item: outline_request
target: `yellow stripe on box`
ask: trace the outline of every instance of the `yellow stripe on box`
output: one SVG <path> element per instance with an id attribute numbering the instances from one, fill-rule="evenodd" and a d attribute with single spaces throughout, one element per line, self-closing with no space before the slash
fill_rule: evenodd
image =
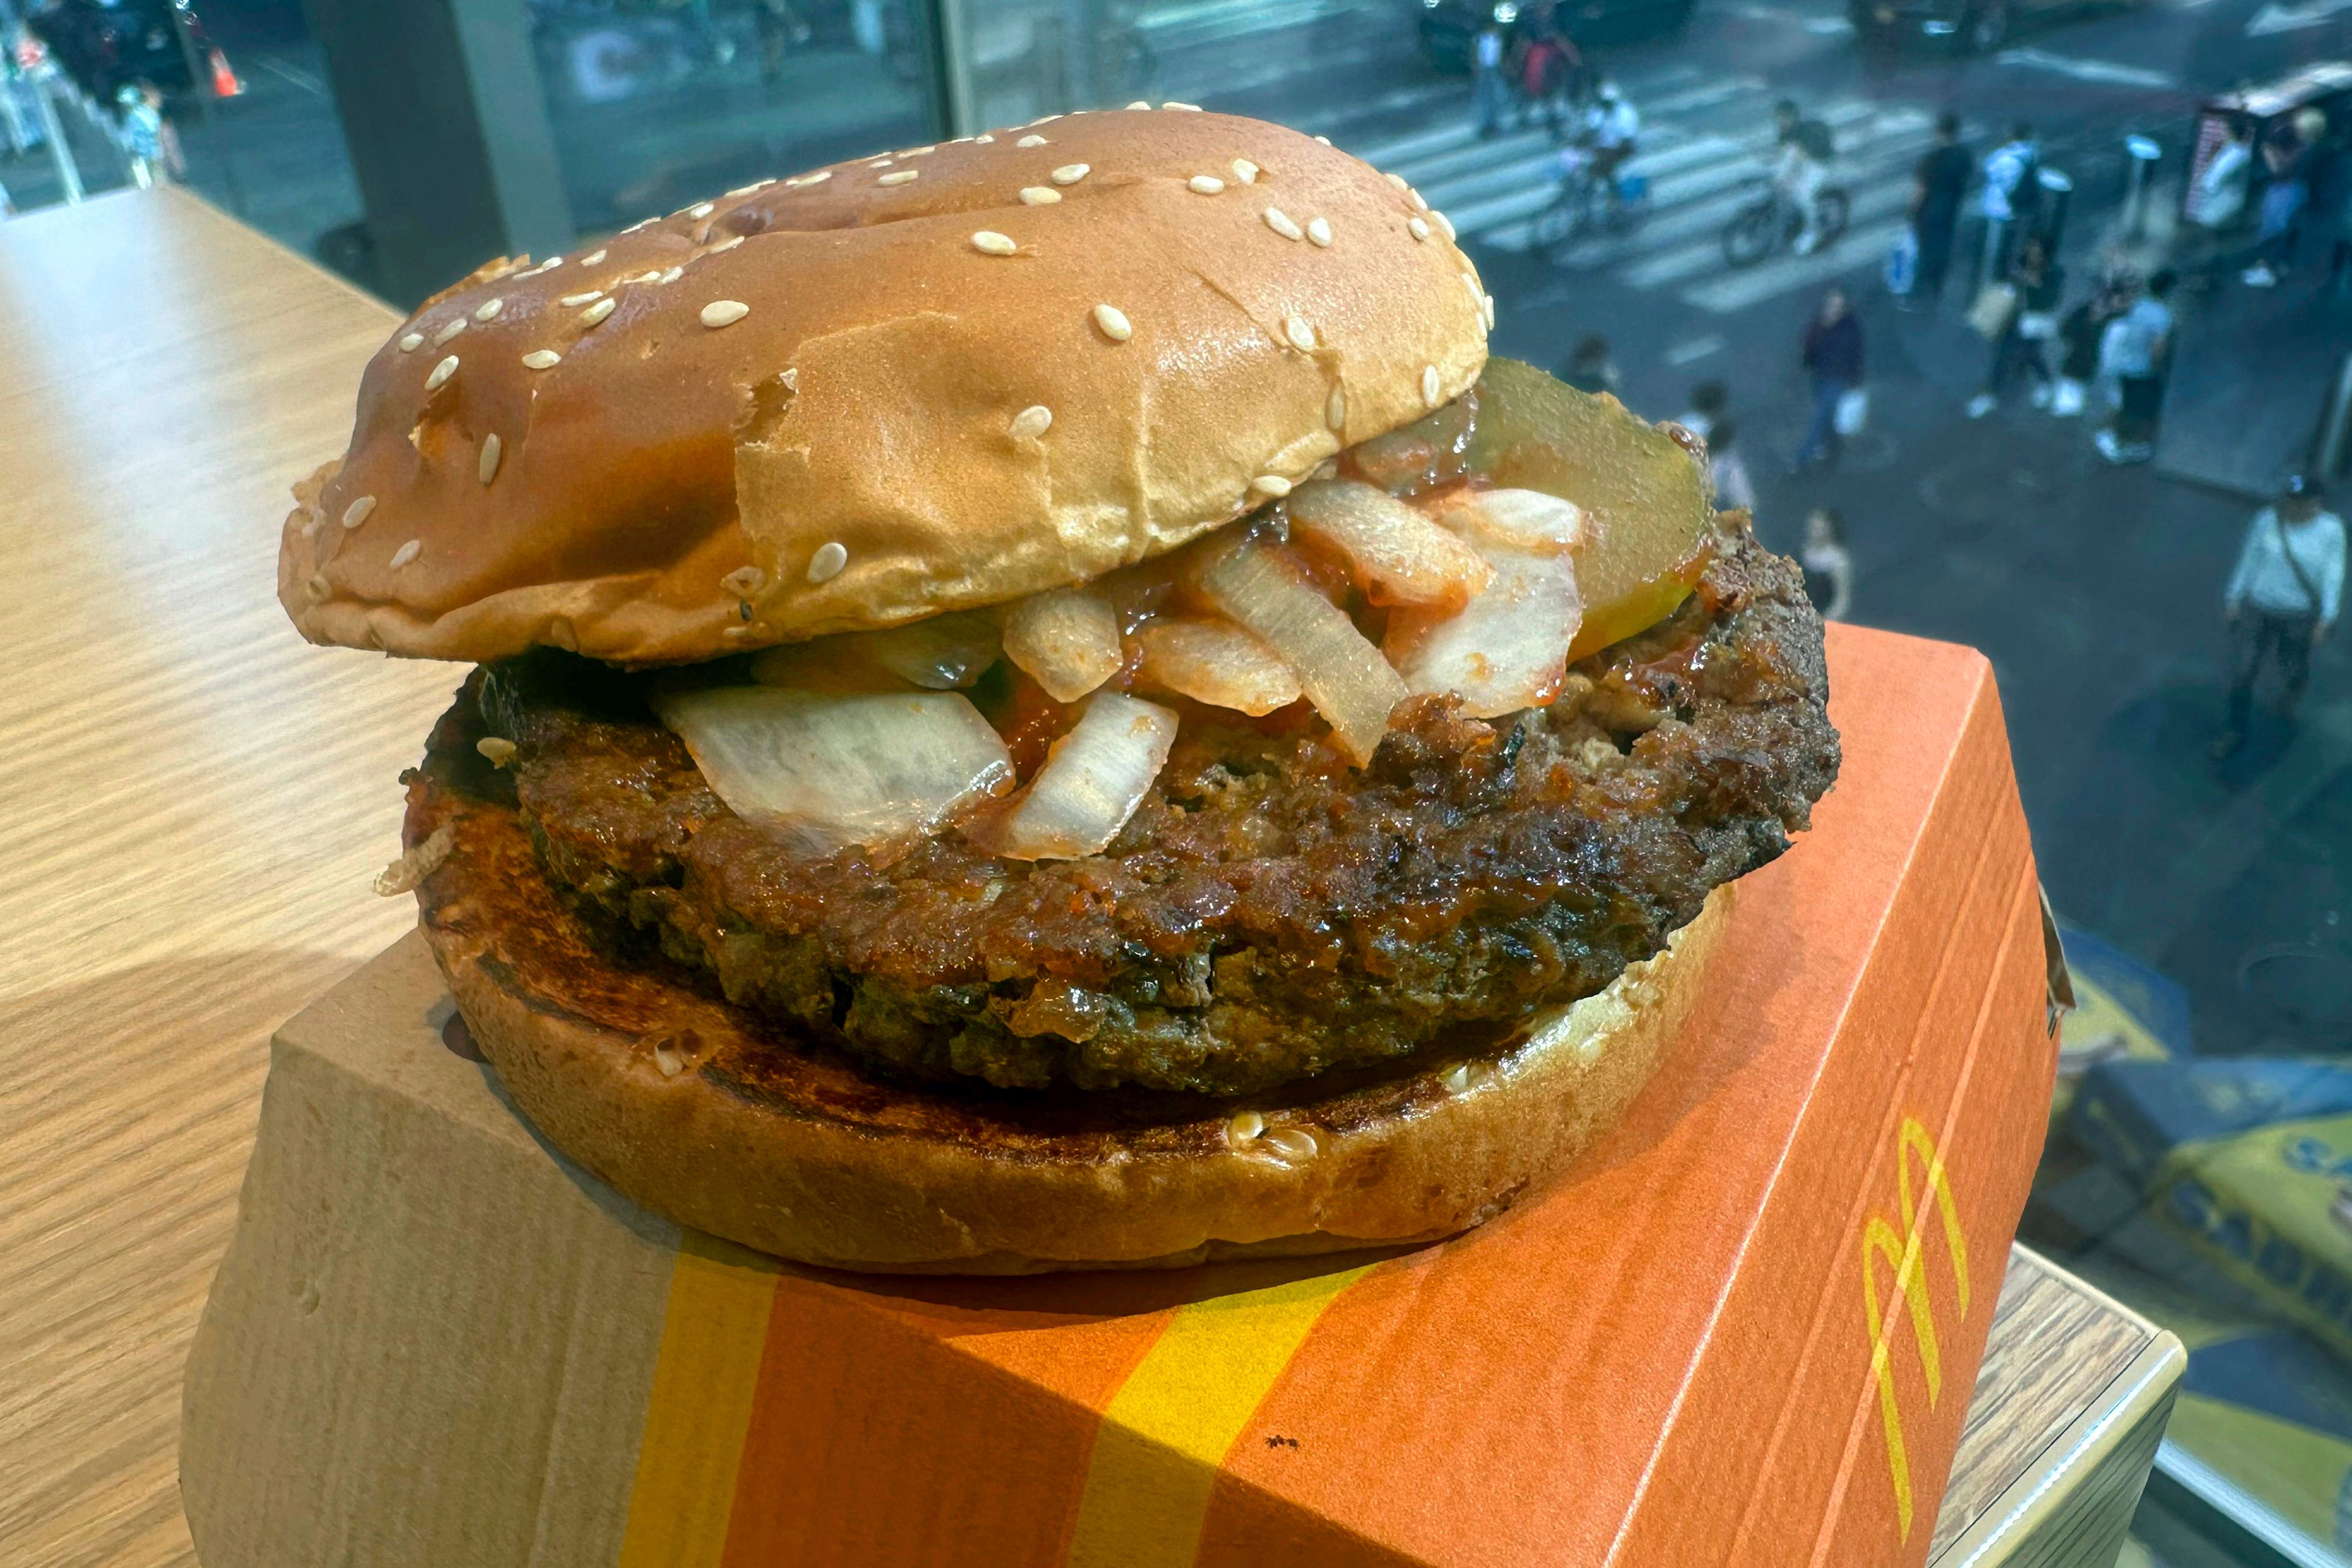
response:
<path id="1" fill-rule="evenodd" d="M 1193 1562 L 1221 1462 L 1324 1310 L 1371 1265 L 1355 1268 L 1187 1305 L 1176 1312 L 1162 1335 L 1126 1380 L 1104 1413 L 1091 1457 L 1068 1562 L 1069 1568 L 1188 1568 Z"/>
<path id="2" fill-rule="evenodd" d="M 647 1404 L 624 1542 L 614 1568 L 717 1568 L 724 1551 L 742 1447 L 749 1429 L 778 1279 L 775 1270 L 719 1257 L 718 1244 L 688 1231 L 676 1257 L 662 1336 Z"/>

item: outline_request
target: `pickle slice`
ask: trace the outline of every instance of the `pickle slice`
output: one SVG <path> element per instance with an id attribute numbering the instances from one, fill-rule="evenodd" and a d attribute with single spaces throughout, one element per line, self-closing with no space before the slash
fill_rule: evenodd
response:
<path id="1" fill-rule="evenodd" d="M 1634 416 L 1612 397 L 1584 394 L 1519 361 L 1490 358 L 1475 390 L 1475 420 L 1465 456 L 1469 471 L 1496 486 L 1537 489 L 1574 502 L 1587 513 L 1591 538 L 1574 552 L 1578 586 L 1585 605 L 1583 620 L 1568 656 L 1571 662 L 1659 622 L 1682 604 L 1704 563 L 1712 532 L 1712 509 L 1703 474 L 1689 454 L 1667 436 Z"/>

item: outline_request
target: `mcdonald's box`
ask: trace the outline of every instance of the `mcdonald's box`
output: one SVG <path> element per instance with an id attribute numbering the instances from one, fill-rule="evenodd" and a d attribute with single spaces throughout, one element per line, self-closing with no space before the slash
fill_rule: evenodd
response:
<path id="1" fill-rule="evenodd" d="M 279 1031 L 234 1242 L 215 1280 L 188 1364 L 180 1474 L 193 1538 L 207 1567 L 748 1568 L 751 1565 L 1107 1565 L 1923 1563 L 2043 1130 L 2055 1064 L 2042 910 L 1990 667 L 1969 649 L 1836 626 L 1829 648 L 1844 774 L 1790 854 L 1747 879 L 1705 996 L 1665 1066 L 1618 1129 L 1564 1177 L 1476 1233 L 1419 1249 L 1149 1272 L 985 1280 L 828 1274 L 752 1255 L 636 1208 L 540 1142 L 466 1044 L 421 942 L 405 939 Z"/>

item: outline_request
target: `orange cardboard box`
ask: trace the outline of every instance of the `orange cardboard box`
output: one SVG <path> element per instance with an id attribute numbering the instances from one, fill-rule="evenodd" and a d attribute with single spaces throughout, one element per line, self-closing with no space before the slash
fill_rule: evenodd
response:
<path id="1" fill-rule="evenodd" d="M 236 1241 L 216 1281 L 189 1364 L 181 1473 L 190 1522 L 208 1568 L 316 1563 L 644 1568 L 1265 1564 L 1920 1564 L 2042 1137 L 2055 1061 L 2036 879 L 1989 666 L 1969 649 L 1835 626 L 1830 658 L 1845 772 L 1793 852 L 1749 879 L 1687 1036 L 1623 1124 L 1565 1179 L 1466 1238 L 1385 1255 L 999 1281 L 850 1277 L 777 1264 L 639 1211 L 535 1140 L 483 1068 L 444 1046 L 448 1004 L 418 940 L 404 941 L 280 1031 Z"/>

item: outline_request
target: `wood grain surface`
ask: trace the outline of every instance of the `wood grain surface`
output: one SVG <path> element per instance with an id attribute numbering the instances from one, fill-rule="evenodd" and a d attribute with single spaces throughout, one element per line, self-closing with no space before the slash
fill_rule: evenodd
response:
<path id="1" fill-rule="evenodd" d="M 388 333 L 393 313 L 187 196 L 130 194 L 0 224 L 0 1026 L 8 1069 L 0 1088 L 0 1560 L 13 1566 L 194 1563 L 174 1487 L 180 1373 L 187 1339 L 232 1221 L 272 1027 L 414 922 L 411 900 L 375 899 L 369 879 L 397 850 L 398 770 L 413 762 L 458 671 L 306 646 L 276 605 L 274 559 L 289 481 L 342 449 L 360 367 Z"/>
<path id="2" fill-rule="evenodd" d="M 374 898 L 369 879 L 397 851 L 398 785 L 460 671 L 305 646 L 276 605 L 274 559 L 289 482 L 342 448 L 360 368 L 394 324 L 392 313 L 191 198 L 163 191 L 127 194 L 0 224 L 0 642 L 8 675 L 0 690 L 0 1560 L 16 1568 L 193 1563 L 174 1484 L 180 1375 L 186 1342 L 233 1219 L 272 1027 L 411 926 L 411 901 Z M 2068 1425 L 2134 1327 L 2039 1264 L 2011 1269 L 1938 1539 L 1946 1540 Z"/>

